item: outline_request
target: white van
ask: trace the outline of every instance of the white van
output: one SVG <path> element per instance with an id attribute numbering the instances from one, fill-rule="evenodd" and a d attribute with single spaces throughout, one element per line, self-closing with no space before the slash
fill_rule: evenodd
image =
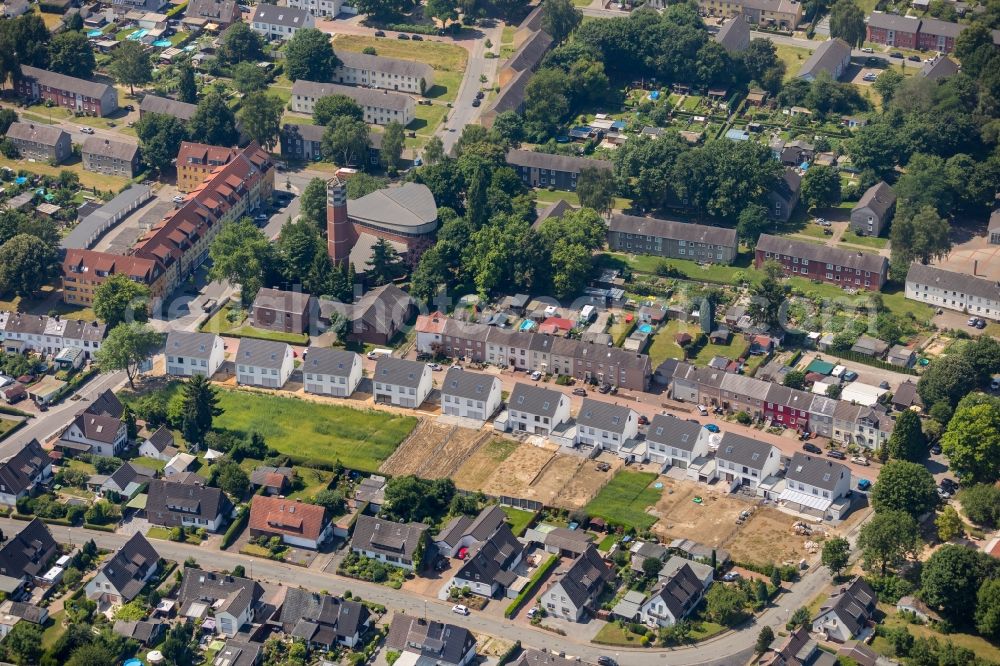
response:
<path id="1" fill-rule="evenodd" d="M 375 359 L 384 356 L 392 356 L 392 350 L 385 348 L 375 348 L 367 353 L 367 358 L 371 359 Z"/>

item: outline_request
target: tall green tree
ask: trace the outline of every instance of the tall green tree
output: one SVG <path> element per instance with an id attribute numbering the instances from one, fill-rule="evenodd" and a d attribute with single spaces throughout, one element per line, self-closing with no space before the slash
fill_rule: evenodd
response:
<path id="1" fill-rule="evenodd" d="M 951 468 L 965 484 L 984 483 L 992 484 L 1000 479 L 1000 399 L 993 398 L 979 402 L 966 399 L 960 402 L 940 440 L 942 450 L 948 458 Z"/>
<path id="2" fill-rule="evenodd" d="M 876 512 L 891 512 L 902 511 L 908 513 L 916 518 L 935 508 L 939 502 L 936 485 L 930 472 L 923 465 L 903 460 L 892 460 L 883 467 L 870 494 L 872 504 Z"/>
<path id="3" fill-rule="evenodd" d="M 246 23 L 237 21 L 224 33 L 219 51 L 219 59 L 230 66 L 242 62 L 259 62 L 263 56 L 264 43 L 262 37 L 258 34 Z"/>
<path id="4" fill-rule="evenodd" d="M 198 91 L 193 68 L 189 62 L 184 62 L 178 68 L 178 100 L 190 104 L 197 104 L 198 98 Z"/>
<path id="5" fill-rule="evenodd" d="M 171 167 L 172 161 L 176 158 L 181 142 L 187 139 L 187 126 L 179 119 L 165 114 L 153 113 L 146 113 L 135 126 L 137 135 L 140 141 L 144 161 L 154 168 L 161 172 Z"/>
<path id="6" fill-rule="evenodd" d="M 395 175 L 399 168 L 405 143 L 404 127 L 400 123 L 393 121 L 386 126 L 382 139 L 380 154 L 383 166 L 390 175 Z"/>
<path id="7" fill-rule="evenodd" d="M 274 265 L 273 249 L 269 240 L 250 218 L 243 218 L 237 221 L 226 222 L 210 246 L 209 253 L 213 263 L 210 272 L 211 279 L 226 280 L 241 287 L 241 301 L 245 308 L 252 303 L 259 289 L 263 286 L 265 277 Z"/>
<path id="8" fill-rule="evenodd" d="M 23 233 L 19 233 L 0 245 L 0 294 L 11 294 L 28 297 L 32 296 L 55 277 L 57 270 L 58 253 L 55 247 L 34 235 Z"/>
<path id="9" fill-rule="evenodd" d="M 838 577 L 847 567 L 849 563 L 850 545 L 848 541 L 842 537 L 834 537 L 824 542 L 821 557 L 822 564 L 828 568 L 834 577 Z"/>
<path id="10" fill-rule="evenodd" d="M 938 538 L 943 542 L 947 542 L 956 537 L 964 535 L 965 525 L 957 511 L 952 505 L 946 505 L 942 511 L 935 520 L 935 525 L 938 532 Z"/>
<path id="11" fill-rule="evenodd" d="M 774 326 L 780 325 L 785 317 L 785 309 L 787 305 L 788 286 L 782 283 L 771 275 L 767 275 L 757 284 L 751 286 L 751 301 L 747 311 L 748 315 L 757 323 Z"/>
<path id="12" fill-rule="evenodd" d="M 34 623 L 22 621 L 17 623 L 3 641 L 3 645 L 18 666 L 33 666 L 38 663 L 43 651 L 42 644 L 42 636 L 43 630 L 41 625 Z"/>
<path id="13" fill-rule="evenodd" d="M 125 371 L 130 385 L 134 389 L 134 379 L 138 373 L 140 364 L 148 360 L 162 345 L 163 336 L 146 324 L 135 322 L 121 324 L 110 330 L 101 346 L 95 353 L 95 359 L 103 372 Z"/>
<path id="14" fill-rule="evenodd" d="M 424 10 L 426 15 L 438 20 L 445 26 L 449 20 L 457 20 L 458 14 L 454 0 L 427 0 Z"/>
<path id="15" fill-rule="evenodd" d="M 888 68 L 880 72 L 872 87 L 881 95 L 883 109 L 888 108 L 892 101 L 897 91 L 905 78 L 902 74 L 891 68 Z"/>
<path id="16" fill-rule="evenodd" d="M 892 434 L 887 443 L 888 453 L 893 459 L 920 462 L 927 453 L 927 441 L 922 428 L 919 416 L 911 410 L 904 410 L 897 418 Z"/>
<path id="17" fill-rule="evenodd" d="M 960 626 L 971 623 L 975 613 L 978 591 L 982 583 L 989 577 L 995 576 L 997 567 L 994 561 L 985 553 L 954 544 L 945 544 L 928 558 L 921 571 L 921 596 L 932 608 L 939 608 L 944 616 Z"/>
<path id="18" fill-rule="evenodd" d="M 54 36 L 49 44 L 49 69 L 60 73 L 79 78 L 90 78 L 96 66 L 95 56 L 87 38 L 81 31 L 65 31 Z"/>
<path id="19" fill-rule="evenodd" d="M 324 133 L 321 144 L 322 152 L 325 158 L 342 167 L 355 166 L 364 167 L 367 163 L 367 156 L 370 145 L 369 128 L 365 122 L 356 120 L 346 117 L 338 117 L 331 121 Z"/>
<path id="20" fill-rule="evenodd" d="M 770 626 L 765 625 L 759 632 L 755 643 L 754 652 L 759 655 L 761 655 L 768 650 L 769 647 L 775 638 L 774 633 Z"/>
<path id="21" fill-rule="evenodd" d="M 7 67 L 11 67 L 7 73 L 14 74 L 20 71 L 16 68 L 17 64 L 44 68 L 48 66 L 49 51 L 48 46 L 51 38 L 51 34 L 39 13 L 29 12 L 19 17 L 3 21 L 0 25 L 0 41 L 3 45 L 2 51 L 11 53 Z"/>
<path id="22" fill-rule="evenodd" d="M 219 416 L 224 412 L 219 406 L 219 396 L 207 378 L 201 375 L 195 375 L 183 385 L 182 394 L 182 433 L 185 441 L 197 447 L 204 443 L 205 437 L 212 428 L 214 418 Z"/>
<path id="23" fill-rule="evenodd" d="M 289 42 L 286 48 L 286 72 L 289 79 L 295 81 L 300 79 L 316 82 L 332 82 L 335 69 L 339 63 L 332 46 L 330 36 L 314 28 L 298 29 L 295 34 Z"/>
<path id="24" fill-rule="evenodd" d="M 327 126 L 333 118 L 346 117 L 359 121 L 364 121 L 364 111 L 355 100 L 344 95 L 336 94 L 323 97 L 316 101 L 314 105 L 313 118 L 316 125 Z"/>
<path id="25" fill-rule="evenodd" d="M 134 321 L 144 322 L 147 318 L 147 309 L 149 304 L 150 292 L 148 287 L 132 280 L 125 273 L 116 273 L 108 278 L 94 290 L 93 305 L 94 312 L 98 319 L 104 322 L 110 330 L 119 324 Z"/>
<path id="26" fill-rule="evenodd" d="M 905 279 L 905 274 L 912 262 L 917 261 L 927 264 L 946 255 L 951 249 L 950 226 L 947 220 L 941 217 L 933 206 L 927 205 L 910 216 L 900 215 L 893 222 L 890 233 L 890 239 L 892 244 L 891 269 L 895 280 Z"/>
<path id="27" fill-rule="evenodd" d="M 263 92 L 254 92 L 245 96 L 239 115 L 240 124 L 247 136 L 256 141 L 267 150 L 271 150 L 277 142 L 281 124 L 281 119 L 284 104 L 279 97 Z"/>
<path id="28" fill-rule="evenodd" d="M 975 615 L 975 625 L 978 632 L 985 637 L 994 641 L 1000 639 L 1000 579 L 996 578 L 983 582 L 977 594 L 977 599 Z"/>
<path id="29" fill-rule="evenodd" d="M 587 166 L 581 169 L 577 182 L 577 193 L 581 206 L 592 209 L 603 215 L 609 214 L 613 206 L 616 187 L 615 177 L 610 169 L 602 169 Z"/>
<path id="30" fill-rule="evenodd" d="M 439 137 L 435 135 L 430 138 L 424 148 L 422 155 L 423 162 L 427 165 L 434 165 L 439 163 L 445 159 L 443 143 Z"/>
<path id="31" fill-rule="evenodd" d="M 837 0 L 833 5 L 830 12 L 830 35 L 834 38 L 841 38 L 854 48 L 860 48 L 864 42 L 866 31 L 865 15 L 859 6 L 855 4 L 854 0 Z"/>
<path id="32" fill-rule="evenodd" d="M 245 61 L 236 64 L 232 69 L 232 76 L 234 85 L 237 91 L 245 95 L 256 92 L 266 90 L 268 86 L 268 76 L 261 67 L 257 66 L 255 62 Z"/>
<path id="33" fill-rule="evenodd" d="M 197 108 L 188 125 L 188 129 L 191 140 L 211 145 L 222 146 L 235 146 L 239 139 L 239 132 L 236 127 L 236 119 L 232 110 L 218 92 L 212 92 L 207 95 L 198 103 Z"/>
<path id="34" fill-rule="evenodd" d="M 755 247 L 758 238 L 763 233 L 773 224 L 768 215 L 768 211 L 766 207 L 760 204 L 754 203 L 750 203 L 740 212 L 736 228 L 737 234 L 741 241 L 746 244 L 751 248 Z"/>
<path id="35" fill-rule="evenodd" d="M 802 198 L 808 208 L 829 207 L 838 205 L 841 201 L 841 185 L 839 173 L 832 167 L 820 165 L 813 165 L 807 171 L 802 181 L 801 190 Z"/>
<path id="36" fill-rule="evenodd" d="M 987 483 L 983 483 L 963 488 L 957 497 L 961 504 L 964 514 L 975 524 L 986 527 L 994 527 L 1000 523 L 1000 487 Z"/>
<path id="37" fill-rule="evenodd" d="M 367 278 L 377 286 L 387 284 L 399 276 L 402 270 L 402 261 L 397 251 L 384 238 L 380 238 L 372 248 L 372 256 L 366 263 L 368 268 L 365 273 Z"/>
<path id="38" fill-rule="evenodd" d="M 303 191 L 300 201 L 300 217 L 308 221 L 315 226 L 325 235 L 326 229 L 326 182 L 320 178 L 312 178 Z"/>
<path id="39" fill-rule="evenodd" d="M 883 577 L 903 564 L 908 557 L 912 556 L 919 550 L 920 544 L 919 527 L 911 514 L 903 511 L 877 511 L 869 521 L 862 528 L 859 534 L 857 546 L 861 551 L 864 568 Z"/>
<path id="40" fill-rule="evenodd" d="M 134 96 L 134 86 L 146 84 L 152 80 L 152 65 L 149 54 L 143 45 L 135 41 L 123 40 L 113 52 L 108 69 L 118 83 L 129 86 L 130 94 Z"/>
<path id="41" fill-rule="evenodd" d="M 554 40 L 557 44 L 566 40 L 582 21 L 582 12 L 569 0 L 544 0 L 542 14 L 542 27 Z"/>

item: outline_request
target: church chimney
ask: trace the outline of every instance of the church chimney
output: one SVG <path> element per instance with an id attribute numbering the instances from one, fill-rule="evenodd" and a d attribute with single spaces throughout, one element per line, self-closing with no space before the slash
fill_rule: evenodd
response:
<path id="1" fill-rule="evenodd" d="M 351 230 L 347 212 L 347 201 L 346 186 L 341 179 L 334 177 L 327 182 L 327 221 L 328 253 L 333 263 L 341 263 L 348 260 L 351 249 Z"/>

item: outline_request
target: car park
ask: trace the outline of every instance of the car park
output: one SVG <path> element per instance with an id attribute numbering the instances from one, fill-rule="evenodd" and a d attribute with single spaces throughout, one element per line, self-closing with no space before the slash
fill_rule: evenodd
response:
<path id="1" fill-rule="evenodd" d="M 803 444 L 803 450 L 818 455 L 822 455 L 822 449 L 815 444 L 806 442 L 808 443 Z"/>
<path id="2" fill-rule="evenodd" d="M 839 460 L 844 460 L 848 457 L 844 453 L 838 450 L 830 450 L 826 452 L 826 456 Z"/>

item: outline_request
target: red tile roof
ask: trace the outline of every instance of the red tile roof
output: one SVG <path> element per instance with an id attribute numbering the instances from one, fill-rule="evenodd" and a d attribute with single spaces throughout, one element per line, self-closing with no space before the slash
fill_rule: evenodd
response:
<path id="1" fill-rule="evenodd" d="M 328 522 L 325 510 L 322 506 L 307 504 L 294 500 L 258 495 L 253 497 L 249 522 L 250 529 L 274 534 L 284 534 L 308 539 L 317 540 Z"/>

